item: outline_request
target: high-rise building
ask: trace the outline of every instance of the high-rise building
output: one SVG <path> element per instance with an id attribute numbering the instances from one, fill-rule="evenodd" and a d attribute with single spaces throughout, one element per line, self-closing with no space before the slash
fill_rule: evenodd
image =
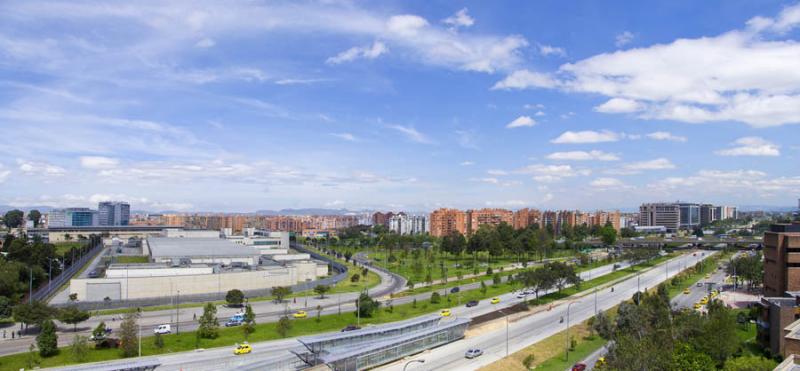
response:
<path id="1" fill-rule="evenodd" d="M 539 210 L 533 209 L 523 208 L 513 213 L 512 224 L 515 229 L 522 229 L 526 228 L 531 225 L 540 224 L 541 218 L 541 214 Z"/>
<path id="2" fill-rule="evenodd" d="M 430 235 L 438 237 L 443 237 L 455 232 L 462 234 L 467 234 L 467 230 L 466 213 L 456 209 L 441 208 L 434 211 L 430 214 L 430 220 L 429 224 L 430 228 Z"/>
<path id="3" fill-rule="evenodd" d="M 692 203 L 679 203 L 680 217 L 680 227 L 686 229 L 692 229 L 700 225 L 700 205 Z"/>
<path id="4" fill-rule="evenodd" d="M 97 225 L 98 217 L 98 213 L 95 211 L 88 208 L 66 208 L 64 209 L 52 209 L 48 214 L 48 227 L 69 227 L 92 226 Z"/>
<path id="5" fill-rule="evenodd" d="M 422 215 L 408 215 L 405 213 L 401 212 L 394 215 L 389 221 L 389 229 L 398 234 L 405 235 L 409 235 L 424 234 L 428 232 L 428 226 L 427 217 Z"/>
<path id="6" fill-rule="evenodd" d="M 700 207 L 700 223 L 703 227 L 709 225 L 715 221 L 719 220 L 718 207 L 710 204 L 701 204 Z"/>
<path id="7" fill-rule="evenodd" d="M 770 226 L 770 230 L 764 233 L 763 241 L 764 267 L 763 279 L 765 296 L 784 296 L 787 291 L 800 291 L 800 223 L 796 222 L 791 224 L 774 224 Z"/>
<path id="8" fill-rule="evenodd" d="M 669 231 L 673 232 L 678 230 L 680 226 L 680 206 L 676 203 L 647 203 L 640 206 L 639 226 L 663 226 Z"/>
<path id="9" fill-rule="evenodd" d="M 126 202 L 107 201 L 98 203 L 98 225 L 103 226 L 117 226 L 128 225 L 130 220 L 130 205 Z"/>
<path id="10" fill-rule="evenodd" d="M 513 227 L 513 212 L 505 209 L 499 209 L 483 208 L 485 209 L 473 210 L 469 210 L 466 212 L 467 216 L 467 234 L 475 233 L 480 227 L 482 225 L 488 225 L 495 226 L 504 222 Z"/>

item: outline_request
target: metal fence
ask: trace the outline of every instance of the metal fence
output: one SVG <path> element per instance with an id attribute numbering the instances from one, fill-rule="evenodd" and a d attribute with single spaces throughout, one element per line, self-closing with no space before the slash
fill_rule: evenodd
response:
<path id="1" fill-rule="evenodd" d="M 70 303 L 70 305 L 75 305 L 84 310 L 96 310 L 165 305 L 172 305 L 179 299 L 180 303 L 195 302 L 223 301 L 228 292 L 213 292 L 215 293 L 185 295 L 181 295 L 179 298 L 171 296 L 165 296 L 141 299 L 123 300 L 115 300 L 99 302 L 86 302 Z M 348 267 L 337 262 L 323 255 L 318 254 L 299 245 L 292 245 L 292 248 L 303 253 L 309 253 L 313 258 L 327 262 L 337 274 L 331 276 L 316 280 L 300 283 L 290 286 L 291 292 L 300 292 L 310 290 L 319 285 L 333 285 L 346 278 Z M 254 290 L 243 290 L 246 297 L 262 297 L 271 296 L 272 292 L 271 288 Z"/>
<path id="2" fill-rule="evenodd" d="M 70 267 L 63 271 L 51 281 L 49 283 L 43 284 L 32 293 L 31 298 L 36 301 L 40 301 L 46 299 L 53 292 L 59 288 L 63 284 L 69 280 L 87 263 L 96 257 L 99 252 L 103 250 L 101 243 L 88 248 L 90 249 L 79 259 L 74 262 Z"/>

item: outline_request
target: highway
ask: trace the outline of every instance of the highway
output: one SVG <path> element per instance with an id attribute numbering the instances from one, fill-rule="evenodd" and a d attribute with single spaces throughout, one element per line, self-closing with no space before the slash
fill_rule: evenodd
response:
<path id="1" fill-rule="evenodd" d="M 381 370 L 402 370 L 405 362 L 415 359 L 425 359 L 425 364 L 416 363 L 409 365 L 408 370 L 473 370 L 494 362 L 505 357 L 507 346 L 509 354 L 517 351 L 566 329 L 567 325 L 567 317 L 572 325 L 587 319 L 595 314 L 595 295 L 587 295 L 556 307 L 552 310 L 540 312 L 510 323 L 506 334 L 506 327 L 491 330 L 481 335 L 455 342 L 379 368 Z M 709 256 L 714 252 L 705 252 L 705 256 L 688 254 L 682 255 L 641 274 L 620 282 L 614 285 L 614 293 L 605 288 L 597 297 L 597 310 L 606 310 L 633 296 L 639 287 L 643 290 L 657 285 L 687 267 Z M 464 353 L 471 348 L 478 348 L 484 350 L 484 355 L 471 360 L 464 358 Z M 454 310 L 455 315 L 470 315 Z M 560 322 L 561 317 L 565 317 L 565 323 Z"/>
<path id="2" fill-rule="evenodd" d="M 282 340 L 252 343 L 254 351 L 250 354 L 245 356 L 233 356 L 232 351 L 233 344 L 229 347 L 216 348 L 208 350 L 178 353 L 156 357 L 162 365 L 157 369 L 162 370 L 228 370 L 232 369 L 243 370 L 260 370 L 267 369 L 272 370 L 291 369 L 299 359 L 288 350 L 300 348 L 300 343 L 295 339 L 286 339 Z M 513 293 L 500 295 L 501 303 L 496 305 L 489 304 L 489 300 L 483 300 L 477 307 L 467 308 L 463 304 L 457 307 L 453 307 L 452 312 L 455 316 L 464 316 L 473 317 L 511 306 L 524 300 L 517 299 Z M 613 264 L 609 264 L 580 273 L 581 278 L 585 280 L 594 278 L 609 273 L 613 271 Z M 417 295 L 394 299 L 395 304 L 407 303 L 420 298 L 429 299 L 431 292 Z M 461 286 L 462 290 L 479 287 L 479 282 Z M 347 305 L 342 304 L 342 311 L 355 309 L 350 300 Z M 322 313 L 336 313 L 337 308 L 329 308 Z M 68 367 L 62 370 L 72 369 Z M 628 265 L 622 264 L 623 268 Z"/>

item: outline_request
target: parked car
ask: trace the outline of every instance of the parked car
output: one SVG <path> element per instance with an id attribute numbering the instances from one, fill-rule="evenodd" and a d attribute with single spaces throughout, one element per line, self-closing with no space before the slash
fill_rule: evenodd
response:
<path id="1" fill-rule="evenodd" d="M 466 307 L 473 307 L 478 305 L 479 303 L 478 301 L 474 300 L 467 302 Z"/>
<path id="2" fill-rule="evenodd" d="M 683 294 L 690 294 L 690 292 L 691 292 L 689 288 L 686 288 L 683 290 Z"/>
<path id="3" fill-rule="evenodd" d="M 582 371 L 586 370 L 587 367 L 586 364 L 582 363 L 576 363 L 572 368 L 571 370 L 574 371 Z"/>
<path id="4" fill-rule="evenodd" d="M 164 324 L 157 326 L 154 330 L 154 334 L 170 334 L 171 332 L 171 325 L 169 324 Z"/>
<path id="5" fill-rule="evenodd" d="M 460 292 L 460 288 L 458 287 L 453 287 L 452 289 L 451 287 L 450 293 L 456 293 Z"/>
<path id="6" fill-rule="evenodd" d="M 238 319 L 232 318 L 225 323 L 225 327 L 231 327 L 238 326 L 244 323 L 243 322 L 243 321 Z"/>
<path id="7" fill-rule="evenodd" d="M 481 349 L 474 348 L 466 351 L 465 356 L 465 358 L 471 359 L 474 358 L 481 356 L 483 353 Z"/>
<path id="8" fill-rule="evenodd" d="M 523 291 L 519 292 L 516 296 L 516 298 L 521 299 L 526 298 L 527 295 L 526 292 L 521 292 Z"/>
<path id="9" fill-rule="evenodd" d="M 499 297 L 495 297 L 491 299 L 491 304 L 496 304 L 500 303 L 500 301 Z"/>
<path id="10" fill-rule="evenodd" d="M 237 355 L 247 354 L 252 352 L 252 348 L 250 344 L 246 342 L 241 343 L 243 344 L 236 344 L 234 351 L 234 354 Z"/>
<path id="11" fill-rule="evenodd" d="M 97 278 L 99 276 L 96 270 L 93 270 L 89 272 L 88 277 L 91 278 Z"/>
<path id="12" fill-rule="evenodd" d="M 349 325 L 347 326 L 340 331 L 342 332 L 346 332 L 350 331 L 359 330 L 360 328 L 360 327 L 353 325 Z"/>
<path id="13" fill-rule="evenodd" d="M 448 317 L 451 316 L 451 312 L 450 309 L 444 309 L 440 311 L 440 315 L 444 317 Z"/>

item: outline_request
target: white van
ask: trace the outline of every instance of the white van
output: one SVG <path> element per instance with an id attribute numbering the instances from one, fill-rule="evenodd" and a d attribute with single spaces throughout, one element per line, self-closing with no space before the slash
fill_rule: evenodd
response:
<path id="1" fill-rule="evenodd" d="M 157 334 L 170 334 L 171 332 L 171 325 L 169 324 L 163 324 L 158 326 L 154 329 L 154 333 Z"/>

